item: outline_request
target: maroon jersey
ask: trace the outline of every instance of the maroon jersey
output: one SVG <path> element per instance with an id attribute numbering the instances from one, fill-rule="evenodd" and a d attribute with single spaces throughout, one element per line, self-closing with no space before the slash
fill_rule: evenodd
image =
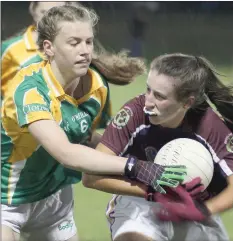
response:
<path id="1" fill-rule="evenodd" d="M 132 155 L 142 160 L 152 161 L 161 147 L 170 141 L 179 138 L 190 138 L 200 142 L 209 150 L 212 155 L 214 164 L 214 174 L 211 182 L 207 189 L 208 195 L 209 197 L 217 194 L 223 190 L 227 185 L 227 181 L 226 177 L 233 174 L 233 137 L 232 133 L 214 111 L 210 107 L 204 110 L 195 111 L 191 110 L 188 112 L 182 124 L 176 128 L 166 128 L 159 125 L 152 125 L 149 121 L 148 116 L 144 113 L 143 108 L 145 104 L 145 95 L 141 95 L 126 103 L 123 107 L 116 115 L 107 128 L 100 142 L 113 151 L 116 155 L 125 156 Z"/>

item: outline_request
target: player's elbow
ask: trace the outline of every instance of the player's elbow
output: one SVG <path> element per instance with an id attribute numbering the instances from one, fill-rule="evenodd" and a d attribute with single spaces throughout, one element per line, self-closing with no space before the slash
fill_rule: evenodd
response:
<path id="1" fill-rule="evenodd" d="M 89 188 L 93 188 L 94 187 L 93 182 L 92 175 L 89 175 L 85 173 L 83 173 L 82 178 L 82 183 L 84 187 Z"/>

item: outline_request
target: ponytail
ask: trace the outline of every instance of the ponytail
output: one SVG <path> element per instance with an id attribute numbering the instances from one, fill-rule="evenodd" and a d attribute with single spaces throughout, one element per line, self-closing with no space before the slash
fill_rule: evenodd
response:
<path id="1" fill-rule="evenodd" d="M 227 86 L 222 83 L 217 76 L 218 75 L 219 75 L 210 64 L 207 60 L 202 57 L 198 57 L 199 62 L 200 62 L 205 66 L 209 73 L 209 77 L 205 85 L 205 91 L 207 103 L 209 99 L 211 103 L 215 106 L 217 111 L 221 116 L 232 133 L 233 131 L 233 94 L 232 96 L 233 90 L 233 86 Z"/>

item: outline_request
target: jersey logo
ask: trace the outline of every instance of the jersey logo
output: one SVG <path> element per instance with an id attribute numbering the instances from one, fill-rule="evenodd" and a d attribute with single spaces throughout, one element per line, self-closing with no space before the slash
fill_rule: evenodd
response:
<path id="1" fill-rule="evenodd" d="M 130 119 L 133 115 L 133 114 L 132 110 L 128 107 L 126 106 L 117 113 L 112 122 L 113 127 L 118 128 L 116 129 L 121 129 L 125 126 L 126 126 Z"/>
<path id="2" fill-rule="evenodd" d="M 43 111 L 50 112 L 49 108 L 44 104 L 28 104 L 24 106 L 23 107 L 23 111 L 25 115 L 26 113 L 26 115 L 32 112 L 38 112 Z"/>
<path id="3" fill-rule="evenodd" d="M 231 133 L 226 136 L 228 137 L 226 137 L 224 142 L 226 146 L 227 151 L 231 153 L 233 153 L 233 134 Z"/>

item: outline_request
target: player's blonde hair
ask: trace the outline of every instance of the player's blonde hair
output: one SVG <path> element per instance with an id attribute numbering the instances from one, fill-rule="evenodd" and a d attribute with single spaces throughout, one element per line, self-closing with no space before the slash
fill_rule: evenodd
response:
<path id="1" fill-rule="evenodd" d="M 98 22 L 99 18 L 98 16 L 93 9 L 89 9 L 80 5 L 62 5 L 64 6 L 54 7 L 47 11 L 40 21 L 39 21 L 37 26 L 38 36 L 37 44 L 38 44 L 40 50 L 43 51 L 43 44 L 44 40 L 48 40 L 52 42 L 53 42 L 59 31 L 59 29 L 58 24 L 62 21 L 67 21 L 72 22 L 76 21 L 89 22 L 93 28 Z"/>
<path id="2" fill-rule="evenodd" d="M 129 52 L 127 50 L 123 50 L 118 53 L 113 53 L 106 51 L 106 49 L 97 41 L 95 41 L 95 45 L 94 52 L 92 60 L 92 64 L 106 77 L 108 81 L 114 84 L 121 85 L 125 85 L 130 83 L 135 80 L 136 77 L 141 75 L 145 73 L 146 72 L 146 68 L 145 61 L 141 58 L 131 57 L 129 56 Z"/>

